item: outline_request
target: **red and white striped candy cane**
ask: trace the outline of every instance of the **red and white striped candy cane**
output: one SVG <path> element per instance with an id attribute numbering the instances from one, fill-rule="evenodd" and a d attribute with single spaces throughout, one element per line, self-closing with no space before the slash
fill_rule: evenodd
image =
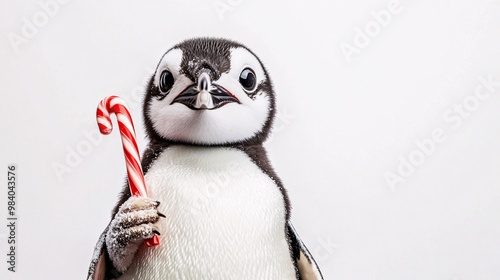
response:
<path id="1" fill-rule="evenodd" d="M 107 135 L 111 133 L 113 126 L 111 121 L 110 114 L 113 113 L 116 115 L 121 136 L 122 144 L 125 156 L 126 165 L 130 190 L 132 195 L 147 197 L 147 191 L 141 165 L 139 152 L 136 140 L 135 130 L 131 116 L 124 101 L 117 96 L 108 96 L 99 103 L 96 114 L 98 126 L 101 133 Z M 155 235 L 153 238 L 146 240 L 146 244 L 149 246 L 154 246 L 159 244 L 158 236 Z"/>

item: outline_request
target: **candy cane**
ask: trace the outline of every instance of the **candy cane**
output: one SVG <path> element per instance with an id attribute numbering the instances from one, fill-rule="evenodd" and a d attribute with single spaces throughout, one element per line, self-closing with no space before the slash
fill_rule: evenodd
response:
<path id="1" fill-rule="evenodd" d="M 96 114 L 98 126 L 101 133 L 107 135 L 111 133 L 113 127 L 110 116 L 111 112 L 115 114 L 118 122 L 125 158 L 130 190 L 132 195 L 137 196 L 147 197 L 147 191 L 140 161 L 140 157 L 135 135 L 135 131 L 132 119 L 124 101 L 120 98 L 116 96 L 108 96 L 99 103 Z M 154 246 L 159 244 L 158 236 L 155 236 L 145 241 L 148 246 Z"/>

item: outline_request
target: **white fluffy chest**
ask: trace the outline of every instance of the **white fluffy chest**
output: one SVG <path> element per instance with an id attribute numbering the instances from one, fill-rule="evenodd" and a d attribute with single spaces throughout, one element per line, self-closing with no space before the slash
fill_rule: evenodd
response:
<path id="1" fill-rule="evenodd" d="M 246 154 L 240 150 L 224 148 L 207 148 L 180 146 L 167 148 L 152 165 L 145 177 L 150 197 L 160 201 L 159 211 L 167 216 L 159 221 L 160 240 L 161 244 L 154 248 L 141 247 L 133 265 L 121 279 L 295 279 L 295 273 L 285 235 L 285 208 L 283 196 L 274 182 L 254 164 Z"/>

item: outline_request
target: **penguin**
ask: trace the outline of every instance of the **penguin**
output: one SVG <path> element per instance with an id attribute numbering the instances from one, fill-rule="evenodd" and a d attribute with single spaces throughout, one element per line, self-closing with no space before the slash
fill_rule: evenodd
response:
<path id="1" fill-rule="evenodd" d="M 324 279 L 314 259 L 290 222 L 290 201 L 282 182 L 272 167 L 263 144 L 270 132 L 275 114 L 275 94 L 271 80 L 262 62 L 250 49 L 235 41 L 219 38 L 202 37 L 185 40 L 169 49 L 162 57 L 147 86 L 143 104 L 144 124 L 149 144 L 143 155 L 142 165 L 149 198 L 133 197 L 126 182 L 119 200 L 112 212 L 112 218 L 97 243 L 87 276 L 87 280 L 108 279 L 131 280 L 180 279 Z M 160 245 L 153 247 L 144 246 L 144 240 L 159 235 Z"/>

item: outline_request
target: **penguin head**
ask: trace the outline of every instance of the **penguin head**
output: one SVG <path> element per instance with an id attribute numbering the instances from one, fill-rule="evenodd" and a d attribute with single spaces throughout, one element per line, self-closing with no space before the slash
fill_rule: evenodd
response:
<path id="1" fill-rule="evenodd" d="M 267 137 L 274 117 L 275 97 L 270 79 L 263 65 L 255 54 L 243 45 L 226 39 L 206 38 L 198 38 L 185 41 L 173 47 L 163 55 L 149 84 L 144 103 L 144 118 L 147 132 L 151 140 L 200 145 L 258 144 L 263 142 Z"/>

